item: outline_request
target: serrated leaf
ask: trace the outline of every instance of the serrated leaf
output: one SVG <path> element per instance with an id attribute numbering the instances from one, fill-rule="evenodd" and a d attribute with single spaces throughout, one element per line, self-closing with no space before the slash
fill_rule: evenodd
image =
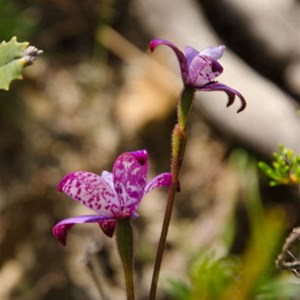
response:
<path id="1" fill-rule="evenodd" d="M 16 79 L 22 79 L 22 72 L 23 68 L 31 64 L 35 59 L 42 51 L 32 46 L 29 46 L 29 42 L 23 42 L 21 43 L 17 42 L 17 38 L 13 37 L 9 42 L 4 41 L 0 43 L 0 89 L 8 90 L 11 82 Z"/>

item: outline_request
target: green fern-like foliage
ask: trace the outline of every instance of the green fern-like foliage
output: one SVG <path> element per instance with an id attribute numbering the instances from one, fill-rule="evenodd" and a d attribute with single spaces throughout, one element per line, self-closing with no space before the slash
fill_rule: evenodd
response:
<path id="1" fill-rule="evenodd" d="M 28 42 L 19 43 L 16 37 L 13 37 L 9 42 L 3 41 L 0 44 L 0 89 L 8 90 L 11 82 L 16 79 L 22 79 L 22 72 L 25 67 L 33 63 L 36 58 L 42 51 L 33 46 L 30 46 Z"/>
<path id="2" fill-rule="evenodd" d="M 259 162 L 258 165 L 261 170 L 270 178 L 270 186 L 283 185 L 300 185 L 300 156 L 295 155 L 293 151 L 284 147 L 283 145 L 280 145 L 279 152 L 273 154 L 274 161 L 270 164 L 263 162 Z"/>

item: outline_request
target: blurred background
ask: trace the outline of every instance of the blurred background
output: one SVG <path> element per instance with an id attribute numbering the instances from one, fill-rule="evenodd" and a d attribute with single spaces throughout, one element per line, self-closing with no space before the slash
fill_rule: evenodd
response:
<path id="1" fill-rule="evenodd" d="M 61 219 L 90 212 L 56 190 L 57 183 L 68 173 L 77 170 L 86 170 L 97 173 L 111 169 L 114 160 L 121 152 L 147 148 L 150 156 L 150 177 L 169 170 L 170 134 L 176 120 L 176 104 L 181 88 L 179 68 L 173 53 L 169 49 L 160 47 L 151 55 L 148 50 L 149 41 L 156 36 L 173 42 L 181 48 L 190 45 L 200 50 L 212 45 L 225 44 L 227 49 L 221 62 L 225 69 L 219 81 L 239 90 L 249 103 L 246 111 L 236 115 L 239 102 L 226 109 L 226 95 L 222 93 L 198 93 L 190 118 L 188 146 L 181 179 L 182 192 L 178 195 L 160 279 L 158 299 L 299 299 L 300 287 L 298 279 L 290 273 L 277 270 L 274 262 L 288 233 L 300 223 L 300 193 L 293 187 L 269 187 L 267 178 L 256 170 L 258 160 L 270 160 L 280 143 L 300 154 L 300 119 L 298 114 L 300 98 L 300 2 L 296 0 L 259 0 L 251 1 L 223 0 L 152 1 L 144 0 L 39 0 L 0 0 L 0 42 L 17 35 L 19 41 L 26 41 L 44 51 L 34 64 L 25 70 L 24 80 L 13 82 L 9 91 L 0 91 L 0 294 L 1 300 L 106 299 L 125 299 L 122 272 L 114 241 L 104 236 L 97 226 L 91 224 L 74 227 L 68 237 L 68 244 L 64 249 L 51 234 L 52 226 Z M 140 218 L 133 220 L 135 229 L 136 281 L 137 299 L 147 299 L 152 269 L 166 198 L 166 190 L 161 189 L 146 196 L 139 209 Z M 239 274 L 233 281 L 231 274 Z"/>

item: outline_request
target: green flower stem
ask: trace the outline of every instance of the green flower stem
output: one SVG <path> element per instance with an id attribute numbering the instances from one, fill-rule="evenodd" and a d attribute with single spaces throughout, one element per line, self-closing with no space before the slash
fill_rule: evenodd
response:
<path id="1" fill-rule="evenodd" d="M 133 234 L 131 225 L 129 217 L 125 219 L 119 219 L 118 221 L 116 235 L 116 239 L 121 260 L 123 265 L 125 278 L 126 288 L 127 300 L 135 300 L 134 291 L 133 268 Z"/>
<path id="2" fill-rule="evenodd" d="M 189 87 L 185 87 L 182 93 L 179 104 L 177 112 L 178 116 L 178 123 L 182 132 L 185 132 L 186 129 L 187 119 L 190 109 L 193 99 L 194 93 L 194 89 L 193 89 Z"/>
<path id="3" fill-rule="evenodd" d="M 179 105 L 178 106 L 178 124 L 175 125 L 172 135 L 172 158 L 171 163 L 172 183 L 169 189 L 167 203 L 160 238 L 157 250 L 153 273 L 152 280 L 149 297 L 149 300 L 155 300 L 156 296 L 157 286 L 161 265 L 166 243 L 167 236 L 173 208 L 176 192 L 180 190 L 179 180 L 179 176 L 184 156 L 187 139 L 186 125 L 187 121 L 188 114 L 192 103 L 194 92 L 195 91 L 188 87 L 183 90 Z"/>

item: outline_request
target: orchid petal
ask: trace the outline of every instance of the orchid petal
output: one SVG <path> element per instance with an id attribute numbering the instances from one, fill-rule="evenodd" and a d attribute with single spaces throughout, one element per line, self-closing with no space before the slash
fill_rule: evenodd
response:
<path id="1" fill-rule="evenodd" d="M 241 106 L 238 110 L 237 113 L 238 113 L 245 109 L 247 104 L 245 99 L 244 98 L 241 93 L 240 93 L 236 90 L 228 86 L 218 82 L 212 82 L 208 84 L 197 89 L 204 91 L 223 91 L 227 94 L 229 98 L 228 102 L 227 107 L 231 105 L 234 101 L 235 96 L 238 96 L 241 102 Z"/>
<path id="2" fill-rule="evenodd" d="M 189 46 L 186 46 L 185 49 L 185 55 L 187 60 L 188 66 L 189 66 L 191 62 L 195 57 L 199 55 L 199 51 L 198 51 L 195 49 Z"/>
<path id="3" fill-rule="evenodd" d="M 192 61 L 189 67 L 189 84 L 195 88 L 201 87 L 206 84 L 210 82 L 222 73 L 223 69 L 221 65 L 215 60 L 207 56 L 205 56 L 197 55 Z"/>
<path id="4" fill-rule="evenodd" d="M 225 46 L 223 45 L 219 45 L 221 46 L 215 46 L 209 47 L 200 52 L 200 55 L 205 55 L 210 57 L 214 59 L 215 60 L 217 60 L 223 56 L 225 50 Z"/>
<path id="5" fill-rule="evenodd" d="M 113 174 L 112 173 L 107 171 L 103 171 L 101 174 L 101 177 L 110 185 L 113 190 L 114 190 L 113 178 Z"/>
<path id="6" fill-rule="evenodd" d="M 104 216 L 90 215 L 86 215 L 88 216 L 78 216 L 65 219 L 61 221 L 54 226 L 52 230 L 53 234 L 59 242 L 60 241 L 65 247 L 66 243 L 67 235 L 68 232 L 71 228 L 72 227 L 77 224 L 88 223 L 97 223 L 102 222 L 106 220 L 111 220 L 111 218 L 108 218 Z"/>
<path id="7" fill-rule="evenodd" d="M 182 51 L 176 46 L 172 43 L 166 40 L 160 39 L 153 39 L 150 43 L 149 49 L 150 47 L 151 52 L 153 52 L 156 47 L 160 45 L 164 45 L 170 47 L 174 52 L 179 62 L 181 71 L 182 78 L 184 83 L 187 83 L 188 79 L 188 63 L 187 59 Z"/>
<path id="8" fill-rule="evenodd" d="M 177 46 L 170 42 L 162 39 L 153 39 L 150 44 L 150 50 L 153 51 L 158 45 L 165 45 L 171 48 L 175 53 L 180 65 L 182 78 L 185 86 L 194 89 L 206 91 L 218 90 L 226 92 L 229 98 L 227 106 L 230 106 L 234 101 L 235 96 L 239 97 L 241 102 L 241 106 L 238 112 L 244 110 L 246 106 L 246 102 L 243 96 L 237 91 L 225 85 L 216 82 L 213 80 L 223 72 L 223 68 L 217 60 L 223 56 L 226 47 L 223 45 L 209 47 L 200 52 L 190 46 L 186 46 L 184 54 Z"/>
<path id="9" fill-rule="evenodd" d="M 58 186 L 58 190 L 66 193 L 70 197 L 96 212 L 97 214 L 108 217 L 112 217 L 119 212 L 118 205 L 118 200 L 117 196 L 115 192 L 107 181 L 103 178 L 93 173 L 82 171 L 71 173 L 65 176 Z"/>
<path id="10" fill-rule="evenodd" d="M 172 174 L 170 173 L 163 173 L 155 177 L 146 185 L 145 189 L 145 193 L 147 193 L 151 191 L 156 188 L 163 187 L 167 187 L 171 185 L 172 181 Z"/>
<path id="11" fill-rule="evenodd" d="M 117 223 L 115 219 L 107 219 L 109 220 L 105 220 L 98 223 L 103 232 L 109 237 L 112 237 L 114 233 L 116 227 L 116 223 Z"/>
<path id="12" fill-rule="evenodd" d="M 124 153 L 118 157 L 114 164 L 113 168 L 113 172 L 114 186 L 118 197 L 120 210 L 123 212 L 123 216 L 132 215 L 135 211 L 144 193 L 144 190 L 146 185 L 148 169 L 148 156 L 146 150 L 137 151 L 128 153 Z"/>

